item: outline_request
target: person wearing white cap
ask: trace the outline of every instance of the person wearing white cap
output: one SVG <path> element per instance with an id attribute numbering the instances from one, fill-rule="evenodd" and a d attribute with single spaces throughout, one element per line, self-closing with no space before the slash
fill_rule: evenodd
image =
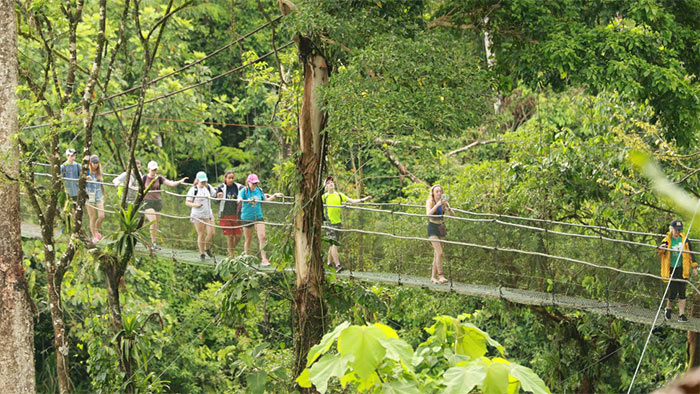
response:
<path id="1" fill-rule="evenodd" d="M 276 193 L 272 195 L 266 195 L 259 186 L 260 181 L 256 174 L 249 174 L 247 178 L 246 185 L 239 192 L 238 198 L 241 200 L 241 224 L 243 225 L 244 241 L 244 251 L 246 255 L 250 255 L 250 246 L 252 239 L 253 229 L 257 234 L 261 256 L 261 266 L 270 266 L 270 264 L 264 249 L 266 240 L 265 227 L 265 223 L 260 223 L 264 218 L 261 205 L 258 201 L 269 201 L 273 200 L 277 197 L 282 197 L 283 193 Z"/>
<path id="2" fill-rule="evenodd" d="M 86 191 L 88 195 L 88 200 L 86 204 L 86 209 L 89 216 L 89 226 L 93 237 L 91 242 L 96 243 L 101 240 L 102 235 L 99 231 L 101 224 L 104 219 L 104 194 L 103 175 L 99 157 L 96 155 L 92 155 L 89 160 L 88 177 L 86 187 Z"/>
<path id="3" fill-rule="evenodd" d="M 65 153 L 66 155 L 66 161 L 61 165 L 60 170 L 68 196 L 73 202 L 74 205 L 77 200 L 78 194 L 78 180 L 81 170 L 81 165 L 75 162 L 76 152 L 73 148 L 68 148 Z"/>
<path id="4" fill-rule="evenodd" d="M 189 178 L 185 177 L 177 181 L 171 181 L 157 174 L 158 164 L 154 161 L 150 161 L 147 166 L 149 172 L 141 178 L 146 188 L 150 185 L 150 189 L 144 198 L 144 209 L 145 215 L 151 224 L 150 227 L 151 246 L 153 250 L 158 250 L 161 248 L 156 244 L 160 215 L 156 213 L 162 211 L 162 202 L 161 187 L 164 185 L 169 187 L 173 187 L 181 184 Z"/>
<path id="5" fill-rule="evenodd" d="M 189 189 L 185 203 L 187 206 L 191 207 L 190 221 L 194 224 L 197 234 L 197 243 L 201 260 L 205 260 L 205 254 L 213 258 L 214 256 L 211 250 L 212 239 L 215 231 L 213 214 L 211 206 L 211 199 L 215 197 L 216 193 L 214 189 L 208 182 L 207 174 L 200 170 L 196 175 L 196 183 Z"/>

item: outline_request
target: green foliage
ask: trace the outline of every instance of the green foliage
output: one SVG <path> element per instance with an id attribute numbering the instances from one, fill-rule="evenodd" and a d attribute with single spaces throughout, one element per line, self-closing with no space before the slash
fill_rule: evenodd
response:
<path id="1" fill-rule="evenodd" d="M 521 84 L 534 88 L 548 87 L 559 91 L 574 87 L 585 87 L 593 94 L 605 91 L 616 91 L 633 101 L 650 103 L 673 139 L 686 146 L 692 142 L 700 126 L 696 113 L 700 107 L 697 97 L 700 90 L 697 72 L 700 62 L 696 49 L 700 40 L 698 36 L 700 7 L 696 1 L 663 0 L 607 2 L 581 2 L 573 0 L 543 2 L 526 0 L 496 1 L 473 0 L 468 2 L 446 2 L 438 16 L 443 16 L 456 25 L 470 23 L 490 33 L 493 43 L 492 51 L 495 55 L 495 69 L 501 80 L 502 89 L 506 93 Z M 449 11 L 454 4 L 456 12 Z"/>
<path id="2" fill-rule="evenodd" d="M 452 393 L 470 392 L 477 386 L 485 393 L 515 393 L 521 389 L 536 393 L 550 393 L 543 381 L 529 369 L 499 357 L 486 358 L 487 345 L 494 347 L 503 355 L 505 349 L 487 334 L 471 324 L 449 316 L 438 316 L 431 327 L 425 328 L 430 337 L 415 350 L 407 343 L 400 339 L 394 329 L 379 323 L 363 326 L 351 325 L 346 321 L 323 337 L 322 341 L 309 351 L 306 368 L 297 380 L 301 387 L 315 387 L 320 393 L 326 393 L 330 378 L 337 377 L 344 389 L 348 384 L 361 392 L 382 392 L 400 389 L 404 392 L 438 391 Z M 330 353 L 331 347 L 337 340 L 337 353 Z"/>

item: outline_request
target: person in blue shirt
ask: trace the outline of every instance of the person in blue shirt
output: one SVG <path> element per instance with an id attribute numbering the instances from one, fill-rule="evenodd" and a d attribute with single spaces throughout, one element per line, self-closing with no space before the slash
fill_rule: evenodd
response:
<path id="1" fill-rule="evenodd" d="M 73 202 L 74 205 L 77 200 L 78 194 L 78 180 L 80 176 L 81 169 L 81 165 L 75 162 L 76 151 L 70 148 L 66 150 L 66 161 L 61 165 L 60 170 L 67 193 L 69 197 Z"/>
<path id="2" fill-rule="evenodd" d="M 90 229 L 93 237 L 91 242 L 96 243 L 101 240 L 102 235 L 99 231 L 101 224 L 104 219 L 104 194 L 103 175 L 99 157 L 96 155 L 91 155 L 89 163 L 88 177 L 86 187 L 86 191 L 88 195 L 86 206 L 89 217 L 90 225 Z"/>
<path id="3" fill-rule="evenodd" d="M 276 193 L 272 195 L 266 195 L 259 186 L 260 181 L 256 174 L 249 174 L 246 182 L 246 186 L 239 190 L 238 198 L 241 202 L 241 212 L 240 217 L 244 235 L 244 251 L 246 255 L 250 255 L 250 244 L 252 240 L 253 230 L 255 230 L 257 234 L 261 256 L 261 266 L 269 266 L 270 264 L 264 249 L 266 240 L 265 229 L 265 224 L 260 222 L 264 219 L 261 202 L 274 200 L 275 198 L 284 196 L 280 193 Z"/>

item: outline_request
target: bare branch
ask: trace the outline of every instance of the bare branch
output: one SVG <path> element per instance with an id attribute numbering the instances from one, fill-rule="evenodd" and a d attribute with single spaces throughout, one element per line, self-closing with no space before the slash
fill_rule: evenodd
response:
<path id="1" fill-rule="evenodd" d="M 427 182 L 420 179 L 410 172 L 405 165 L 398 161 L 392 154 L 385 145 L 378 144 L 379 149 L 383 152 L 387 159 L 397 168 L 399 172 L 402 176 L 406 176 L 414 182 L 419 183 L 425 184 L 427 186 L 431 186 Z"/>
<path id="2" fill-rule="evenodd" d="M 281 63 L 278 55 L 278 51 L 275 42 L 275 30 L 273 22 L 263 7 L 260 0 L 255 0 L 257 1 L 258 9 L 262 13 L 266 20 L 271 26 L 271 42 L 277 64 L 277 67 L 280 77 L 281 84 L 286 85 L 287 83 L 284 77 Z"/>
<path id="3" fill-rule="evenodd" d="M 477 140 L 461 148 L 459 148 L 448 153 L 443 156 L 447 157 L 452 156 L 458 153 L 460 153 L 470 149 L 476 146 L 484 145 L 494 143 L 498 143 L 502 141 L 500 141 L 495 139 L 492 139 L 488 140 Z"/>

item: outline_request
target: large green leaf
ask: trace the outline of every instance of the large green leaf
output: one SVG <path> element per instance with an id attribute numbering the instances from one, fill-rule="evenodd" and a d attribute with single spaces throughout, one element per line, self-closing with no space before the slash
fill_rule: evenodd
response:
<path id="1" fill-rule="evenodd" d="M 343 330 L 350 326 L 349 322 L 345 321 L 339 325 L 331 332 L 323 336 L 319 344 L 313 346 L 309 351 L 307 357 L 307 366 L 309 366 L 321 355 L 325 353 L 329 350 L 333 343 L 340 335 Z"/>
<path id="2" fill-rule="evenodd" d="M 475 387 L 482 384 L 487 374 L 487 365 L 481 360 L 475 360 L 464 365 L 456 366 L 448 369 L 443 376 L 443 383 L 446 387 L 443 393 L 446 394 L 457 394 L 468 393 Z"/>
<path id="3" fill-rule="evenodd" d="M 384 394 L 421 394 L 422 392 L 418 386 L 416 382 L 400 381 L 394 381 L 390 382 L 386 382 L 381 385 L 380 392 Z"/>
<path id="4" fill-rule="evenodd" d="M 326 392 L 329 379 L 333 377 L 341 377 L 345 375 L 348 363 L 353 357 L 352 355 L 341 356 L 337 354 L 324 354 L 309 370 L 309 379 L 314 385 L 318 391 L 322 394 Z"/>
<path id="5" fill-rule="evenodd" d="M 510 366 L 510 375 L 517 379 L 521 383 L 523 391 L 528 391 L 537 394 L 552 393 L 545 384 L 546 383 L 529 368 L 513 363 Z"/>
<path id="6" fill-rule="evenodd" d="M 509 370 L 507 365 L 499 362 L 492 362 L 487 369 L 485 378 L 482 385 L 482 390 L 484 394 L 506 394 L 507 392 L 509 381 Z"/>
<path id="7" fill-rule="evenodd" d="M 458 323 L 462 326 L 457 329 L 458 337 L 458 347 L 457 345 L 458 354 L 466 354 L 473 358 L 473 359 L 481 357 L 486 354 L 486 343 L 496 348 L 502 354 L 506 353 L 504 347 L 498 342 L 491 338 L 489 334 L 470 323 L 463 323 Z M 470 347 L 475 346 L 477 347 L 470 348 Z M 481 352 L 483 348 L 483 354 Z"/>
<path id="8" fill-rule="evenodd" d="M 338 350 L 341 355 L 345 356 L 350 355 L 354 356 L 351 366 L 361 381 L 367 380 L 377 367 L 383 358 L 386 352 L 379 339 L 385 339 L 386 337 L 382 329 L 374 326 L 351 326 L 341 332 L 338 341 Z"/>
<path id="9" fill-rule="evenodd" d="M 265 390 L 265 384 L 267 380 L 267 373 L 264 371 L 258 371 L 248 375 L 246 378 L 247 387 L 249 392 L 256 394 L 262 394 Z"/>
<path id="10" fill-rule="evenodd" d="M 309 378 L 310 377 L 310 373 L 308 368 L 305 368 L 302 372 L 295 380 L 299 386 L 304 388 L 308 388 L 312 387 L 312 384 Z"/>
<path id="11" fill-rule="evenodd" d="M 406 342 L 404 340 L 392 338 L 380 338 L 379 340 L 386 351 L 386 358 L 399 362 L 400 362 L 403 368 L 408 371 L 413 371 L 412 360 L 413 360 L 414 352 L 413 348 Z"/>
<path id="12" fill-rule="evenodd" d="M 459 326 L 457 329 L 457 335 L 455 349 L 457 354 L 464 354 L 468 356 L 472 359 L 477 359 L 485 355 L 487 350 L 487 335 L 482 331 L 474 327 L 464 326 Z"/>

